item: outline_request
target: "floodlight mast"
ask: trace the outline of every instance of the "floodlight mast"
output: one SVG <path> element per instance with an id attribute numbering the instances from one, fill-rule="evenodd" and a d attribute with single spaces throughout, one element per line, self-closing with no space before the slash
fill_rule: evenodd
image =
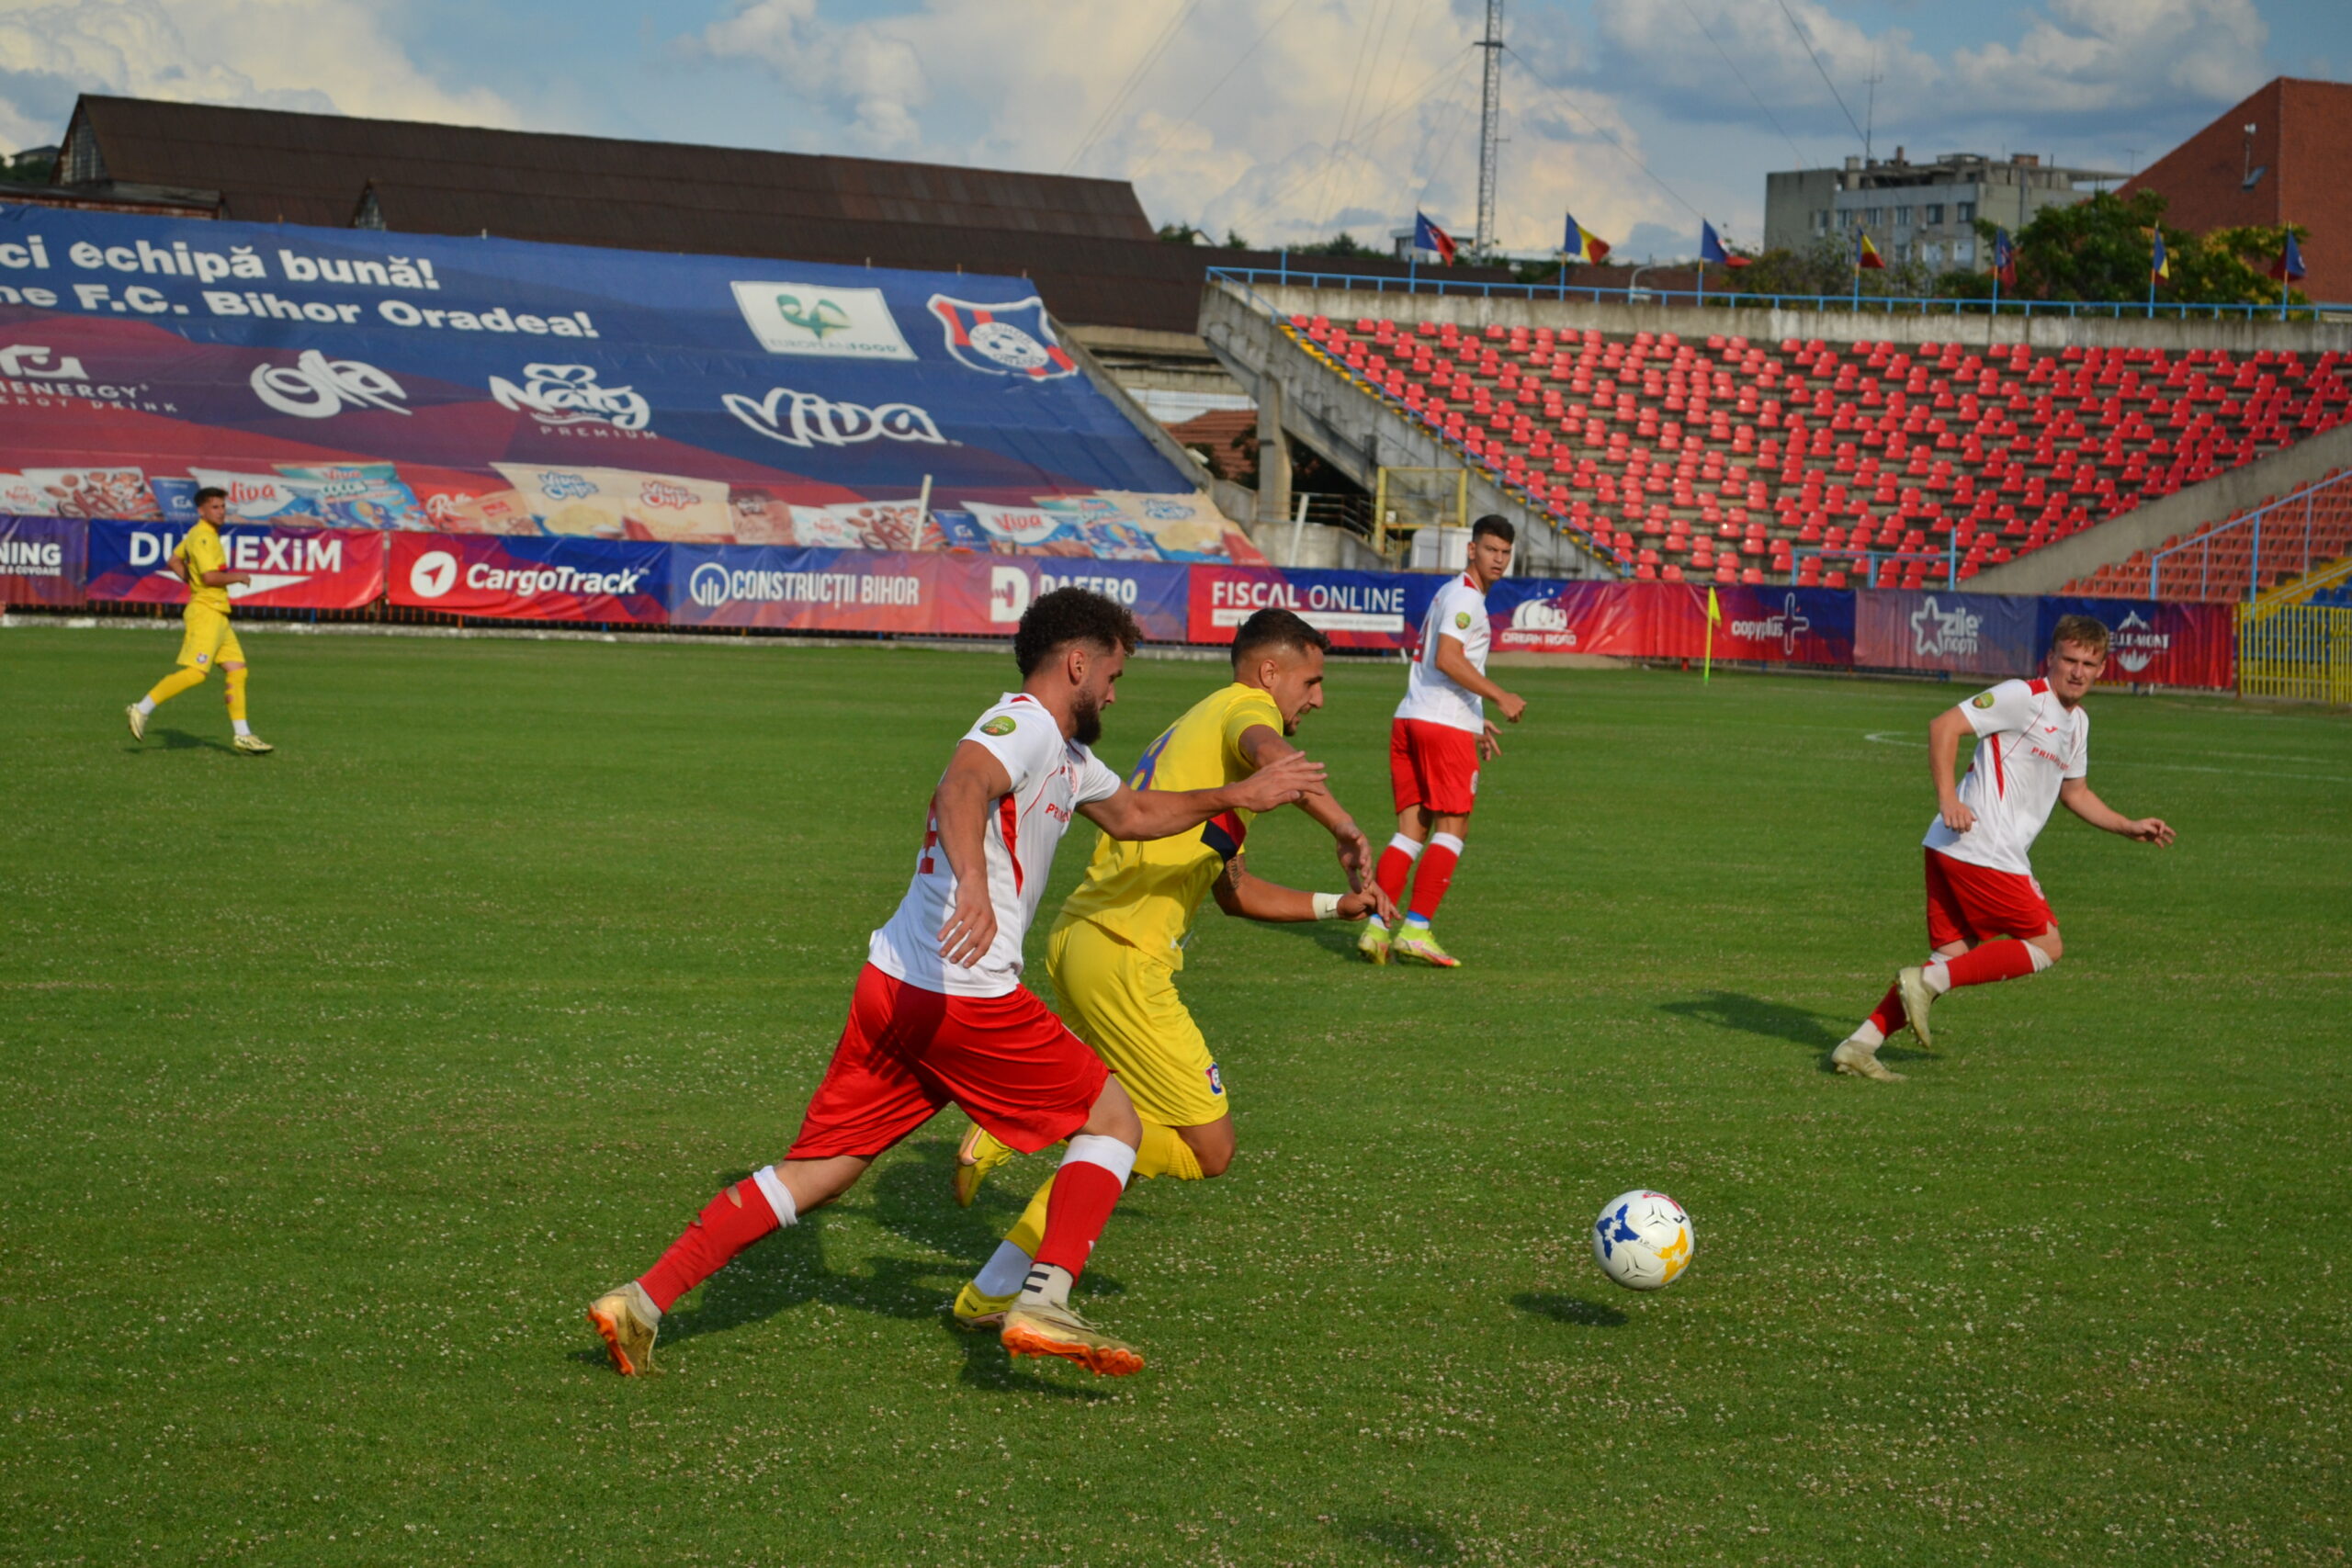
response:
<path id="1" fill-rule="evenodd" d="M 1486 32 L 1478 46 L 1485 51 L 1476 222 L 1474 250 L 1482 257 L 1492 254 L 1496 242 L 1496 197 L 1501 101 L 1502 0 L 1487 0 Z"/>

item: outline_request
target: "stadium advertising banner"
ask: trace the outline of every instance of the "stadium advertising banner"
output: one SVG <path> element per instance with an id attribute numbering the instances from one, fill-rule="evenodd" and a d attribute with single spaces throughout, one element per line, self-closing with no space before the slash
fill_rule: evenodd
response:
<path id="1" fill-rule="evenodd" d="M 1440 575 L 1210 566 L 1192 569 L 1186 641 L 1230 644 L 1239 625 L 1257 610 L 1272 606 L 1289 609 L 1330 637 L 1334 647 L 1355 649 L 1403 648 L 1417 635 L 1419 618 L 1445 578 Z"/>
<path id="2" fill-rule="evenodd" d="M 1709 649 L 1706 588 L 1684 584 L 1507 579 L 1489 591 L 1488 603 L 1497 651 L 1589 654 L 1636 658 L 1702 658 Z M 1852 660 L 1854 617 L 1851 594 L 1834 590 L 1724 586 L 1716 589 L 1720 618 L 1713 637 L 1713 657 L 1726 660 L 1843 665 Z"/>
<path id="3" fill-rule="evenodd" d="M 2230 687 L 2235 685 L 2235 624 L 2233 605 L 2079 598 L 2038 599 L 2037 647 L 2047 648 L 2057 620 L 2066 615 L 2090 615 L 2109 627 L 2110 656 L 2101 679 L 2104 684 L 2143 683 L 2190 687 Z"/>
<path id="4" fill-rule="evenodd" d="M 1076 364 L 1026 280 L 300 226 L 248 224 L 11 205 L 0 209 L 0 498 L 10 513 L 184 522 L 200 484 L 225 489 L 234 519 L 333 526 L 921 551 L 948 548 L 1153 560 L 1262 559 Z"/>
<path id="5" fill-rule="evenodd" d="M 1180 642 L 1186 639 L 1187 569 L 1169 564 L 1024 558 L 724 547 L 675 547 L 671 576 L 670 618 L 673 624 L 911 635 L 1008 636 L 1035 596 L 1063 587 L 1077 586 L 1114 598 L 1134 613 L 1148 640 Z"/>
<path id="6" fill-rule="evenodd" d="M 2032 675 L 2039 669 L 2042 642 L 2038 599 L 1940 592 L 1862 590 L 1855 593 L 1854 642 L 1850 661 L 1860 667 L 2009 677 Z"/>
<path id="7" fill-rule="evenodd" d="M 665 625 L 673 550 L 664 545 L 580 539 L 446 536 L 392 535 L 388 576 L 389 598 L 395 604 L 490 618 Z"/>
<path id="8" fill-rule="evenodd" d="M 86 525 L 81 521 L 36 516 L 28 517 L 0 514 L 0 604 L 14 604 L 66 605 L 79 603 L 85 597 Z"/>
<path id="9" fill-rule="evenodd" d="M 260 607 L 332 610 L 357 609 L 382 598 L 386 588 L 385 536 L 377 532 L 295 525 L 231 525 L 220 531 L 228 570 L 252 574 L 250 582 L 228 589 L 233 604 Z M 179 604 L 187 603 L 189 590 L 168 561 L 187 532 L 186 525 L 148 522 L 94 521 L 87 524 L 87 597 L 94 600 Z"/>

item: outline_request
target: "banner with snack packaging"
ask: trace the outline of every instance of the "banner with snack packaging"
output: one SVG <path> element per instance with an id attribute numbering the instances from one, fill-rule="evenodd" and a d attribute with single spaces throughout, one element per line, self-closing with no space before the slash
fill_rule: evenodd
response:
<path id="1" fill-rule="evenodd" d="M 664 545 L 576 538 L 471 536 L 401 534 L 392 536 L 387 594 L 393 604 L 486 618 L 660 625 L 667 623 L 673 547 Z"/>
<path id="2" fill-rule="evenodd" d="M 85 599 L 87 526 L 83 521 L 42 516 L 17 516 L 0 513 L 0 604 L 71 605 Z"/>
<path id="3" fill-rule="evenodd" d="M 233 605 L 321 610 L 348 610 L 363 607 L 384 596 L 386 581 L 385 535 L 375 531 L 334 529 L 307 525 L 232 524 L 220 530 L 228 570 L 250 574 L 250 581 L 228 589 Z M 189 589 L 169 562 L 189 525 L 163 522 L 95 521 L 87 524 L 87 598 L 95 600 L 183 605 Z"/>

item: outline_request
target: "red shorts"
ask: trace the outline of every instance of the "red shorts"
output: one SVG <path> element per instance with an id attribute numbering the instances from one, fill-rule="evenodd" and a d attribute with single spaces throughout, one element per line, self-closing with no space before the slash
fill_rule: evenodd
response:
<path id="1" fill-rule="evenodd" d="M 1035 1152 L 1075 1133 L 1084 1124 L 1109 1075 L 1101 1059 L 1025 987 L 997 998 L 953 997 L 909 985 L 867 964 L 860 974 L 841 1040 L 787 1157 L 797 1159 L 879 1155 L 953 1101 L 1000 1141 L 1023 1153 Z"/>
<path id="2" fill-rule="evenodd" d="M 1478 735 L 1430 721 L 1397 718 L 1392 722 L 1390 759 L 1394 800 L 1399 813 L 1418 805 L 1439 816 L 1468 816 L 1474 807 L 1479 771 Z"/>
<path id="3" fill-rule="evenodd" d="M 1962 942 L 1972 945 L 1996 935 L 2030 939 L 2054 927 L 2055 919 L 2036 881 L 2029 875 L 1986 868 L 1928 849 L 1925 852 L 1928 929 L 1931 948 L 1939 949 Z"/>

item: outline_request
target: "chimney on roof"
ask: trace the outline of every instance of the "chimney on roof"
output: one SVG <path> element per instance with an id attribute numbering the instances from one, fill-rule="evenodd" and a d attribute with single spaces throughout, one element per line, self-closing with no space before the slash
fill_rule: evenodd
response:
<path id="1" fill-rule="evenodd" d="M 1899 165 L 1906 164 L 1905 150 L 1903 145 L 1898 144 L 1894 151 L 1894 162 Z"/>
<path id="2" fill-rule="evenodd" d="M 1844 161 L 1844 166 L 1847 172 L 1859 172 L 1862 166 L 1862 159 L 1857 155 L 1848 155 Z"/>

